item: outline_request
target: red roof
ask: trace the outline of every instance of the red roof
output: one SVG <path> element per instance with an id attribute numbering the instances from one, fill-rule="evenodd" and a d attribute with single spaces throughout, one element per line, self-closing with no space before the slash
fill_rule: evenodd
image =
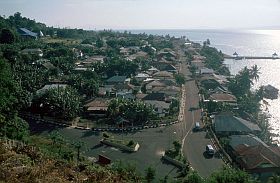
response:
<path id="1" fill-rule="evenodd" d="M 243 144 L 237 146 L 235 152 L 238 157 L 240 157 L 240 161 L 242 165 L 243 165 L 246 170 L 251 169 L 260 168 L 262 164 L 269 164 L 273 167 L 280 167 L 280 147 L 272 147 L 260 145 L 254 146 L 247 146 Z"/>

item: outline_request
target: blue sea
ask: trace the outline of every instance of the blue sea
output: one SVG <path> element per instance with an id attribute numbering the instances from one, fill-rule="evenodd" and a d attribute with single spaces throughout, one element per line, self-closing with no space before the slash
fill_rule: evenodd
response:
<path id="1" fill-rule="evenodd" d="M 274 53 L 280 54 L 280 30 L 237 30 L 239 31 L 231 30 L 131 30 L 132 33 L 143 33 L 157 35 L 168 35 L 177 37 L 186 36 L 189 40 L 201 43 L 207 39 L 210 39 L 211 45 L 216 48 L 229 55 L 231 55 L 236 51 L 239 55 L 250 56 L 270 56 Z M 229 68 L 232 74 L 237 74 L 244 66 L 250 67 L 256 64 L 259 66 L 261 74 L 258 82 L 256 82 L 253 88 L 257 88 L 261 85 L 265 85 L 270 84 L 280 89 L 280 60 L 225 60 L 225 63 Z M 266 100 L 269 104 L 269 106 L 263 106 L 264 111 L 270 114 L 271 117 L 270 120 L 271 131 L 274 135 L 273 140 L 278 141 L 278 144 L 280 144 L 280 98 L 275 100 Z"/>

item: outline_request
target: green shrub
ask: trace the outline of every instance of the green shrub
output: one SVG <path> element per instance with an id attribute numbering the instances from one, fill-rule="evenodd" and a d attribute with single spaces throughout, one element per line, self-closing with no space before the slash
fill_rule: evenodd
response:
<path id="1" fill-rule="evenodd" d="M 109 138 L 110 136 L 108 133 L 104 132 L 103 135 L 104 138 Z"/>

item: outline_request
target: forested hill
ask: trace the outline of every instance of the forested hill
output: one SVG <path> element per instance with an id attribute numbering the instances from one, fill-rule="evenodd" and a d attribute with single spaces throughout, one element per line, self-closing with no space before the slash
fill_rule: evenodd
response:
<path id="1" fill-rule="evenodd" d="M 85 31 L 82 29 L 69 29 L 49 27 L 43 23 L 37 22 L 28 18 L 21 16 L 21 13 L 18 12 L 13 15 L 8 17 L 6 17 L 0 16 L 0 28 L 3 29 L 8 29 L 12 31 L 16 38 L 18 38 L 18 35 L 17 30 L 20 28 L 25 28 L 31 31 L 39 34 L 41 30 L 44 35 L 54 36 L 52 35 L 57 35 L 58 37 L 67 38 L 82 38 L 89 35 L 90 34 L 95 34 L 94 31 Z"/>

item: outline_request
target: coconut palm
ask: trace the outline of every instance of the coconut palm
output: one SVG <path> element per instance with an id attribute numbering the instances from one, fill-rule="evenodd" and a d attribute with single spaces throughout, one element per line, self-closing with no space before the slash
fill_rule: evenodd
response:
<path id="1" fill-rule="evenodd" d="M 251 78 L 255 80 L 256 82 L 259 78 L 260 71 L 258 70 L 260 70 L 257 65 L 256 65 L 252 66 L 252 68 L 250 70 L 250 74 Z"/>

